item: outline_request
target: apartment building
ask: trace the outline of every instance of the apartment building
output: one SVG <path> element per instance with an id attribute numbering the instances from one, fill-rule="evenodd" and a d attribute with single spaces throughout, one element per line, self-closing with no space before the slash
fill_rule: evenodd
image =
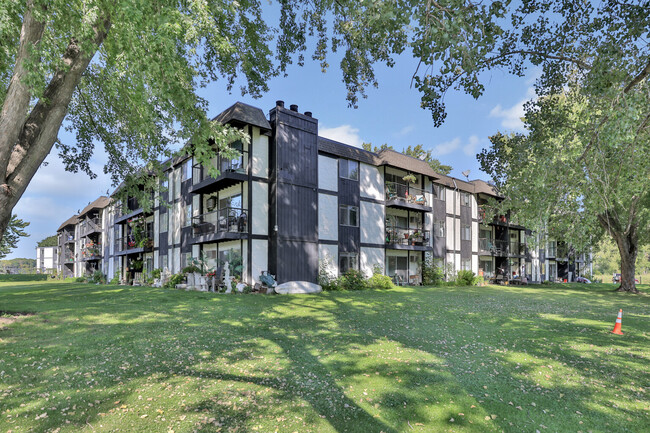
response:
<path id="1" fill-rule="evenodd" d="M 353 268 L 369 275 L 378 267 L 400 284 L 420 284 L 422 280 L 422 263 L 429 255 L 440 265 L 456 270 L 467 269 L 489 277 L 498 272 L 508 277 L 525 275 L 531 281 L 574 276 L 588 267 L 587 257 L 580 262 L 568 256 L 559 257 L 553 242 L 543 249 L 529 247 L 533 233 L 511 222 L 508 215 L 487 218 L 482 207 L 489 198 L 498 198 L 495 188 L 481 180 L 467 182 L 434 172 L 426 162 L 389 150 L 374 153 L 318 136 L 318 120 L 309 112 L 300 113 L 296 104 L 287 108 L 279 100 L 266 117 L 262 109 L 238 102 L 217 116 L 216 120 L 244 129 L 251 138 L 250 143 L 232 143 L 241 155 L 234 159 L 217 156 L 211 163 L 221 171 L 216 179 L 208 175 L 208 168 L 194 163 L 190 155 L 169 161 L 166 176 L 160 180 L 163 191 L 155 200 L 152 210 L 146 213 L 134 198 L 122 203 L 102 197 L 63 224 L 59 230 L 63 270 L 75 275 L 99 268 L 110 278 L 116 275 L 127 281 L 137 272 L 149 272 L 156 267 L 177 273 L 195 257 L 203 257 L 212 268 L 228 262 L 233 274 L 250 284 L 256 282 L 262 271 L 269 271 L 280 282 L 295 280 L 317 281 L 319 267 L 324 266 L 334 276 Z"/>
<path id="2" fill-rule="evenodd" d="M 52 273 L 52 271 L 59 269 L 59 246 L 44 247 L 36 246 L 36 271 L 39 273 Z"/>

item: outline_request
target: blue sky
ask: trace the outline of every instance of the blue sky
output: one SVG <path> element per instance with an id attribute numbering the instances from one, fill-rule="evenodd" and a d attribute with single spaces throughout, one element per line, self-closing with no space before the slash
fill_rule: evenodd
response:
<path id="1" fill-rule="evenodd" d="M 284 100 L 286 105 L 297 104 L 301 112 L 312 111 L 314 117 L 319 119 L 319 134 L 351 145 L 361 146 L 362 141 L 378 146 L 386 142 L 398 150 L 410 145 L 421 144 L 443 163 L 453 166 L 452 175 L 462 179 L 461 171 L 470 170 L 469 179 L 488 179 L 481 171 L 475 154 L 490 144 L 488 137 L 498 131 L 520 131 L 523 127 L 519 119 L 523 113 L 523 103 L 534 96 L 532 86 L 537 73 L 533 69 L 525 78 L 517 78 L 500 71 L 493 71 L 485 75 L 486 90 L 484 96 L 476 100 L 460 92 L 449 92 L 446 99 L 448 115 L 444 124 L 439 128 L 434 127 L 430 113 L 420 108 L 420 94 L 409 85 L 417 63 L 409 56 L 405 55 L 400 57 L 394 69 L 379 64 L 376 71 L 380 87 L 367 90 L 367 99 L 360 100 L 357 109 L 347 108 L 346 92 L 335 56 L 330 59 L 330 68 L 324 75 L 317 63 L 307 60 L 304 67 L 293 66 L 288 69 L 288 77 L 278 77 L 269 82 L 269 92 L 257 100 L 235 92 L 228 94 L 223 79 L 199 91 L 209 102 L 209 116 L 213 117 L 238 100 L 261 108 L 266 114 L 274 106 L 276 100 Z M 55 233 L 60 224 L 100 195 L 113 190 L 109 177 L 102 170 L 105 157 L 100 144 L 90 164 L 99 177 L 93 180 L 83 173 L 70 173 L 65 171 L 55 151 L 47 158 L 48 165 L 40 168 L 14 211 L 21 218 L 31 223 L 27 230 L 31 237 L 21 239 L 18 246 L 7 258 L 25 257 L 34 258 L 37 241 Z M 72 141 L 73 137 L 62 129 L 59 136 L 65 141 Z"/>

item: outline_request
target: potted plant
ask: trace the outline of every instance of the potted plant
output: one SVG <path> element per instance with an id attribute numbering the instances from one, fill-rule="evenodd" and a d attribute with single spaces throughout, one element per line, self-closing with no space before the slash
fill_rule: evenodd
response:
<path id="1" fill-rule="evenodd" d="M 413 173 L 410 173 L 406 175 L 401 179 L 409 183 L 411 183 L 413 184 L 417 182 L 417 178 L 416 177 Z"/>

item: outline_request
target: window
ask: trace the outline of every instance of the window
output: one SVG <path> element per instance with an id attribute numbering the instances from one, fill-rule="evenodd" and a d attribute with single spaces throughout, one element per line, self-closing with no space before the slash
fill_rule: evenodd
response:
<path id="1" fill-rule="evenodd" d="M 164 255 L 160 255 L 159 257 L 158 264 L 158 268 L 161 268 L 159 269 L 164 270 L 164 268 L 167 268 L 168 262 L 167 256 L 166 254 Z"/>
<path id="2" fill-rule="evenodd" d="M 471 226 L 469 225 L 463 225 L 461 228 L 461 240 L 462 240 L 466 241 L 471 240 Z"/>
<path id="3" fill-rule="evenodd" d="M 358 207 L 354 206 L 344 205 L 339 206 L 339 224 L 345 226 L 349 226 L 358 227 Z"/>
<path id="4" fill-rule="evenodd" d="M 340 177 L 352 180 L 359 180 L 359 162 L 355 161 L 343 159 L 339 159 L 339 173 Z"/>
<path id="5" fill-rule="evenodd" d="M 461 262 L 461 270 L 471 270 L 471 259 L 462 259 Z"/>
<path id="6" fill-rule="evenodd" d="M 548 246 L 547 256 L 550 257 L 555 257 L 556 255 L 556 251 L 557 247 L 556 245 L 556 241 L 549 241 Z"/>
<path id="7" fill-rule="evenodd" d="M 185 216 L 184 227 L 187 227 L 191 225 L 192 221 L 192 205 L 191 203 L 185 206 Z"/>
<path id="8" fill-rule="evenodd" d="M 461 206 L 470 206 L 470 194 L 465 192 L 461 192 L 460 196 L 461 200 Z"/>
<path id="9" fill-rule="evenodd" d="M 192 158 L 191 158 L 184 162 L 184 171 L 183 169 L 184 180 L 191 180 L 192 178 Z"/>
<path id="10" fill-rule="evenodd" d="M 242 205 L 242 196 L 241 194 L 237 194 L 229 197 L 221 198 L 219 201 L 219 208 L 222 209 L 228 208 L 228 207 L 236 209 L 241 209 Z"/>
<path id="11" fill-rule="evenodd" d="M 446 190 L 444 186 L 436 184 L 433 185 L 433 190 L 435 198 L 445 201 L 445 191 Z"/>
<path id="12" fill-rule="evenodd" d="M 165 212 L 160 214 L 160 232 L 163 233 L 168 231 L 168 220 L 169 212 Z"/>
<path id="13" fill-rule="evenodd" d="M 341 275 L 351 269 L 358 270 L 358 253 L 339 253 L 339 271 Z"/>
<path id="14" fill-rule="evenodd" d="M 445 237 L 445 222 L 444 220 L 434 221 L 434 236 L 437 237 Z"/>

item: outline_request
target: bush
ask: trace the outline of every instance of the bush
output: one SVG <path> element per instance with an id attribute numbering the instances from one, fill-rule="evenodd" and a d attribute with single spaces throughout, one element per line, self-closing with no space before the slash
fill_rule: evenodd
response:
<path id="1" fill-rule="evenodd" d="M 182 273 L 184 274 L 191 273 L 201 273 L 201 269 L 198 266 L 194 265 L 189 265 L 182 269 Z"/>
<path id="2" fill-rule="evenodd" d="M 442 268 L 435 265 L 433 257 L 429 255 L 430 256 L 426 257 L 422 265 L 423 285 L 431 285 L 438 286 L 443 284 L 444 280 L 444 272 Z"/>
<path id="3" fill-rule="evenodd" d="M 552 282 L 548 280 L 543 280 L 541 284 L 545 285 L 549 285 L 553 283 Z"/>
<path id="4" fill-rule="evenodd" d="M 154 268 L 151 273 L 151 277 L 154 279 L 158 279 L 161 277 L 162 271 L 160 268 Z"/>
<path id="5" fill-rule="evenodd" d="M 80 283 L 84 283 L 86 282 L 86 278 L 84 277 L 78 277 L 74 279 L 74 281 Z"/>
<path id="6" fill-rule="evenodd" d="M 362 272 L 353 269 L 349 269 L 341 278 L 341 288 L 344 290 L 363 290 L 367 288 L 367 281 L 364 276 Z"/>
<path id="7" fill-rule="evenodd" d="M 388 276 L 375 273 L 367 280 L 367 284 L 368 288 L 375 289 L 391 289 L 395 287 L 390 277 Z"/>
<path id="8" fill-rule="evenodd" d="M 101 270 L 96 270 L 90 278 L 89 281 L 91 283 L 98 283 L 102 284 L 106 282 L 105 276 L 104 275 Z"/>
<path id="9" fill-rule="evenodd" d="M 456 281 L 456 285 L 463 286 L 470 286 L 475 284 L 476 282 L 476 275 L 470 270 L 462 270 L 457 273 Z"/>
<path id="10" fill-rule="evenodd" d="M 165 288 L 175 288 L 177 284 L 181 284 L 185 278 L 185 274 L 183 273 L 178 273 L 180 274 L 175 274 L 170 277 L 168 282 L 165 284 Z"/>
<path id="11" fill-rule="evenodd" d="M 11 282 L 32 281 L 46 281 L 48 277 L 47 274 L 0 274 L 0 282 Z"/>

